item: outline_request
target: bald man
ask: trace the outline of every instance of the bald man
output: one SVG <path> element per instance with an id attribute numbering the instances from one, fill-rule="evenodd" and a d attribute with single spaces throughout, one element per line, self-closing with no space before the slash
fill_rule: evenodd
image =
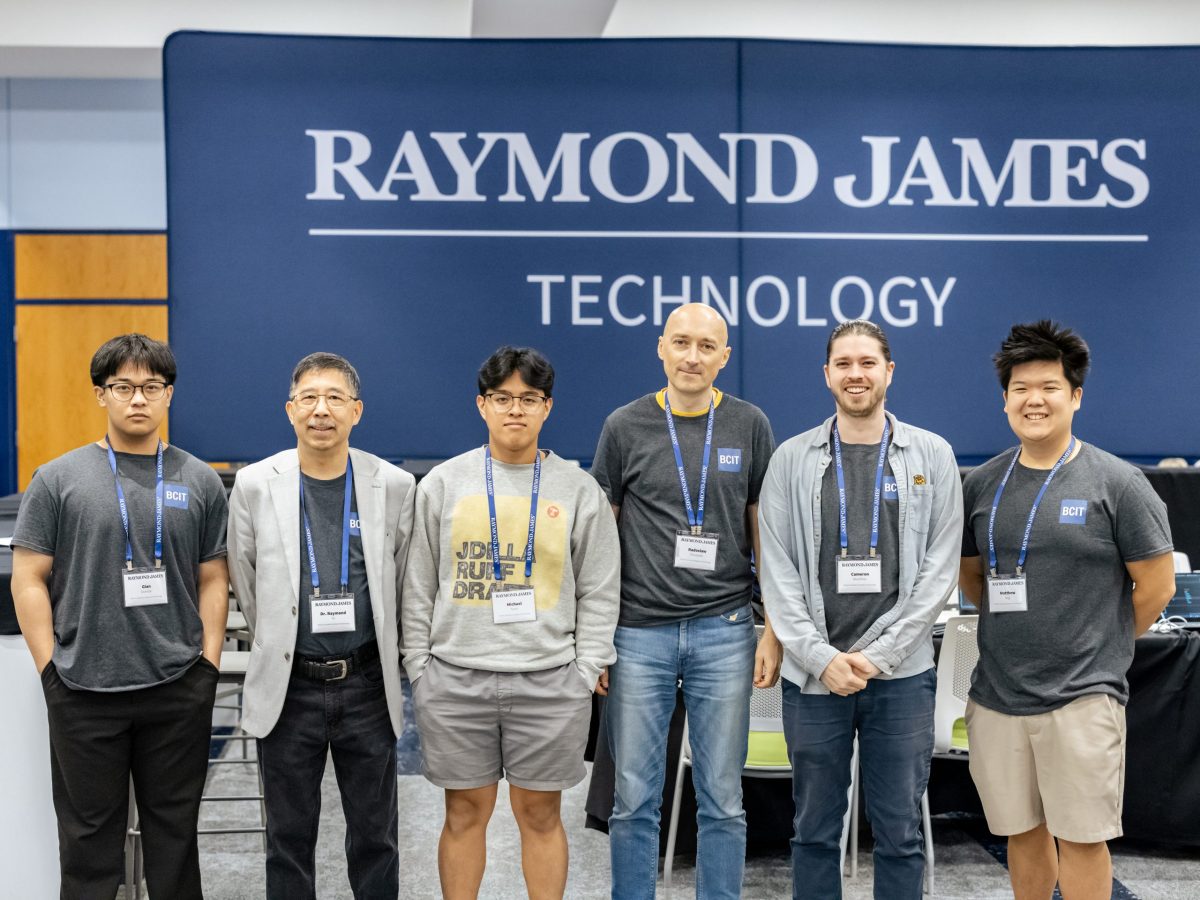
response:
<path id="1" fill-rule="evenodd" d="M 607 727 L 615 768 L 616 804 L 609 820 L 613 899 L 654 898 L 658 862 L 659 812 L 665 775 L 667 732 L 676 701 L 677 683 L 682 683 L 689 724 L 698 807 L 697 899 L 740 897 L 745 851 L 745 827 L 740 776 L 746 757 L 751 684 L 768 687 L 778 678 L 781 650 L 769 628 L 757 648 L 750 602 L 754 580 L 750 552 L 758 547 L 756 504 L 775 443 L 769 423 L 759 408 L 714 388 L 714 380 L 730 359 L 726 322 L 709 306 L 688 303 L 672 312 L 657 343 L 668 386 L 616 410 L 607 419 L 600 438 L 592 472 L 608 496 L 618 519 L 622 557 L 620 618 L 615 638 L 618 660 L 600 683 L 608 688 Z"/>

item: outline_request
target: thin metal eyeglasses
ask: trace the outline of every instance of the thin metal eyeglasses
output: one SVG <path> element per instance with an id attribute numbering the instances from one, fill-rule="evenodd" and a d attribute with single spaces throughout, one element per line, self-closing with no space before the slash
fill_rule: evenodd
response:
<path id="1" fill-rule="evenodd" d="M 514 397 L 508 393 L 497 392 L 484 395 L 497 412 L 507 412 L 512 408 L 514 400 L 518 401 L 523 411 L 527 413 L 533 413 L 539 410 L 549 398 L 542 395 L 525 394 L 518 397 Z"/>
<path id="2" fill-rule="evenodd" d="M 153 402 L 163 398 L 167 388 L 167 383 L 159 381 L 150 381 L 140 385 L 136 385 L 125 382 L 105 383 L 104 388 L 110 391 L 115 399 L 123 403 L 131 402 L 136 392 L 140 391 L 147 402 Z"/>
<path id="3" fill-rule="evenodd" d="M 323 398 L 328 408 L 332 410 L 339 410 L 356 401 L 358 397 L 350 397 L 336 393 L 325 394 L 305 393 L 290 398 L 292 402 L 301 409 L 310 410 L 315 409 L 319 400 Z"/>

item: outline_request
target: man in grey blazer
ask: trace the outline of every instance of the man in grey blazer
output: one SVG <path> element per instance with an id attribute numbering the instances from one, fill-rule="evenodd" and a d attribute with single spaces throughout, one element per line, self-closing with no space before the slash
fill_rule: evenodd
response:
<path id="1" fill-rule="evenodd" d="M 240 470 L 232 493 L 228 542 L 231 583 L 254 636 L 244 692 L 244 729 L 257 738 L 267 817 L 266 896 L 291 900 L 315 898 L 314 852 L 320 813 L 320 786 L 328 752 L 332 755 L 347 825 L 346 846 L 351 887 L 357 900 L 394 900 L 398 895 L 397 813 L 395 743 L 403 725 L 397 611 L 414 509 L 414 476 L 370 454 L 349 447 L 350 432 L 362 416 L 359 375 L 346 359 L 330 353 L 314 353 L 301 360 L 294 369 L 286 410 L 297 436 L 297 446 Z"/>

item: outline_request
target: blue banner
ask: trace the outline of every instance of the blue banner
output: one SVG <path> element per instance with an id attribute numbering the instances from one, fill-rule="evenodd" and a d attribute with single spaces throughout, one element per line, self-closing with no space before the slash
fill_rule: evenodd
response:
<path id="1" fill-rule="evenodd" d="M 1086 439 L 1129 458 L 1198 453 L 1200 426 L 1190 414 L 1200 258 L 1196 245 L 1200 181 L 1194 176 L 1200 49 L 1004 49 L 723 40 L 486 41 L 325 38 L 179 33 L 164 49 L 170 257 L 171 338 L 181 364 L 171 437 L 206 459 L 261 458 L 293 440 L 282 409 L 292 364 L 313 349 L 343 353 L 361 370 L 366 411 L 356 444 L 391 457 L 447 457 L 480 442 L 483 429 L 474 406 L 477 365 L 501 343 L 538 346 L 557 367 L 555 403 L 542 443 L 569 457 L 590 459 L 605 414 L 666 382 L 655 349 L 663 319 L 682 301 L 708 302 L 729 319 L 733 354 L 717 385 L 762 406 L 781 440 L 817 423 L 834 408 L 821 372 L 829 330 L 842 319 L 869 317 L 888 331 L 897 365 L 888 405 L 901 418 L 946 435 L 962 459 L 985 458 L 1013 444 L 990 359 L 1012 323 L 1050 316 L 1079 329 L 1095 353 L 1075 431 Z"/>

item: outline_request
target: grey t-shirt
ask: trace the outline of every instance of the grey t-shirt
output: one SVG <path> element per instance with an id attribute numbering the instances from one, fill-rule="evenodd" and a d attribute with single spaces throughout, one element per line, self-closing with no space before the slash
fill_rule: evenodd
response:
<path id="1" fill-rule="evenodd" d="M 746 506 L 756 503 L 775 443 L 768 419 L 756 406 L 724 393 L 714 415 L 714 431 L 705 504 L 704 531 L 719 533 L 716 570 L 709 572 L 674 567 L 674 550 L 677 531 L 689 528 L 682 492 L 660 393 L 643 397 L 613 412 L 606 420 L 596 452 L 592 472 L 612 503 L 620 507 L 621 573 L 621 626 L 645 626 L 720 614 L 739 608 L 750 600 L 753 582 L 750 538 L 746 522 Z M 693 508 L 697 503 L 707 420 L 707 413 L 674 416 Z"/>
<path id="2" fill-rule="evenodd" d="M 1031 533 L 1025 566 L 1028 612 L 981 613 L 978 636 L 980 655 L 969 696 L 981 705 L 1012 716 L 1048 712 L 1085 695 L 1107 693 L 1124 705 L 1129 696 L 1126 674 L 1133 657 L 1132 583 L 1124 564 L 1167 554 L 1173 550 L 1166 508 L 1140 470 L 1087 443 L 1054 477 L 1041 503 Z M 1014 573 L 1028 514 L 1048 472 L 1017 465 L 1003 493 L 994 529 L 999 574 Z M 988 552 L 988 523 L 995 492 L 1012 457 L 1011 449 L 972 471 L 964 481 L 964 557 L 981 556 L 986 573 Z"/>
<path id="3" fill-rule="evenodd" d="M 836 560 L 840 553 L 839 499 L 835 464 L 831 462 L 824 474 L 821 489 L 821 538 L 818 575 L 830 645 L 845 653 L 876 620 L 894 606 L 899 595 L 898 495 L 890 463 L 885 460 L 884 481 L 881 492 L 878 554 L 881 560 L 883 592 L 867 594 L 839 594 L 836 589 Z M 842 443 L 842 450 L 847 499 L 848 554 L 852 556 L 869 554 L 874 491 L 879 452 L 878 444 L 867 445 Z"/>
<path id="4" fill-rule="evenodd" d="M 163 567 L 166 571 L 168 604 L 125 608 L 123 584 L 126 542 L 113 477 L 104 447 L 90 443 L 38 468 L 23 498 L 12 544 L 54 557 L 50 589 L 55 637 L 53 660 L 60 677 L 70 687 L 100 691 L 135 690 L 173 680 L 195 663 L 201 653 L 203 630 L 198 611 L 199 564 L 225 555 L 228 506 L 221 479 L 209 466 L 171 445 L 164 451 Z M 117 454 L 118 469 L 127 503 L 134 567 L 154 566 L 156 455 Z"/>
<path id="5" fill-rule="evenodd" d="M 361 539 L 356 495 L 352 486 L 351 507 L 351 534 L 349 544 L 349 589 L 354 595 L 355 631 L 312 634 L 310 598 L 313 592 L 302 509 L 300 535 L 300 595 L 298 628 L 295 652 L 303 656 L 316 657 L 346 656 L 376 637 Z M 316 557 L 321 594 L 331 594 L 340 591 L 342 537 L 346 474 L 330 480 L 320 480 L 303 475 L 306 502 Z"/>

